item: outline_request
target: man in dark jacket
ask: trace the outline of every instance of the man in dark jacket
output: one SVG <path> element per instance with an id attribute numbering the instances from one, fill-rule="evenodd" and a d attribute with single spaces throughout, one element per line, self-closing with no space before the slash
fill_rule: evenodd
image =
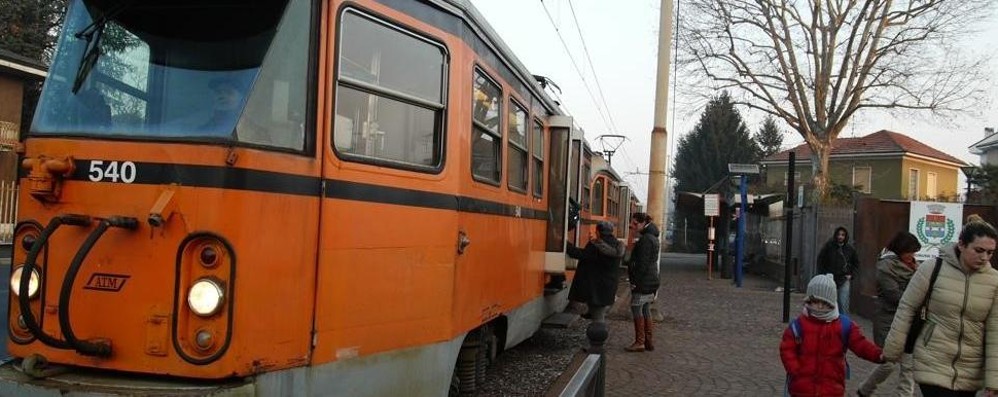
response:
<path id="1" fill-rule="evenodd" d="M 614 227 L 612 223 L 605 221 L 600 221 L 597 225 L 598 236 L 592 240 L 582 249 L 569 244 L 567 248 L 567 253 L 570 257 L 580 260 L 569 293 L 569 300 L 579 302 L 586 303 L 588 307 L 588 313 L 593 322 L 605 323 L 605 316 L 606 308 L 614 303 L 616 293 L 618 268 L 625 251 L 625 245 L 614 236 Z"/>
<path id="2" fill-rule="evenodd" d="M 817 257 L 817 274 L 832 274 L 837 285 L 838 293 L 838 306 L 840 313 L 847 314 L 849 310 L 850 285 L 852 276 L 858 268 L 859 264 L 857 253 L 848 240 L 848 231 L 842 226 L 836 228 L 832 238 L 824 245 Z"/>

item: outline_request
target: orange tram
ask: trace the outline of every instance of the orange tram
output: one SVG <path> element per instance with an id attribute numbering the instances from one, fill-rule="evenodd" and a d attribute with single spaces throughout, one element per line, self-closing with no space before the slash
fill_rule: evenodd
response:
<path id="1" fill-rule="evenodd" d="M 486 366 L 498 353 L 532 336 L 547 316 L 565 308 L 572 262 L 564 254 L 566 243 L 586 240 L 587 227 L 569 228 L 571 203 L 580 202 L 583 226 L 605 218 L 624 226 L 636 200 L 614 171 L 591 153 L 581 132 L 465 0 L 389 0 L 153 1 L 71 0 L 57 49 L 24 149 L 8 312 L 9 350 L 16 359 L 0 367 L 0 395 L 58 395 L 69 392 L 133 395 L 253 395 L 433 396 L 473 394 Z"/>

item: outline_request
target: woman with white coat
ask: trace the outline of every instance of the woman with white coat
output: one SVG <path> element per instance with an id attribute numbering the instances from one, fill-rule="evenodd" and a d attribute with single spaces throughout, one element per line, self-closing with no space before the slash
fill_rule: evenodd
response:
<path id="1" fill-rule="evenodd" d="M 998 296 L 998 273 L 989 263 L 995 251 L 998 234 L 994 227 L 973 215 L 961 231 L 958 244 L 940 247 L 938 276 L 931 288 L 933 292 L 927 305 L 927 320 L 916 340 L 913 352 L 914 378 L 924 397 L 945 396 L 975 396 L 977 391 L 986 388 L 988 396 L 998 396 Z M 937 263 L 937 259 L 930 259 L 921 264 L 911 280 L 901 299 L 884 347 L 885 360 L 896 362 L 901 358 L 913 317 L 919 310 L 929 290 L 931 274 Z"/>

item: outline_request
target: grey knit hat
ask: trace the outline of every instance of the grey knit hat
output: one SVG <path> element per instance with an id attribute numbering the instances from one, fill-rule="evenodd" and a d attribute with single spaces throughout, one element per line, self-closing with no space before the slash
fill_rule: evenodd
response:
<path id="1" fill-rule="evenodd" d="M 827 303 L 833 307 L 837 307 L 837 291 L 836 284 L 832 275 L 830 274 L 820 274 L 813 277 L 808 284 L 807 291 L 808 298 L 812 298 L 812 297 Z"/>
<path id="2" fill-rule="evenodd" d="M 602 235 L 613 235 L 614 231 L 614 226 L 612 222 L 606 221 L 599 221 L 597 224 L 597 232 Z"/>

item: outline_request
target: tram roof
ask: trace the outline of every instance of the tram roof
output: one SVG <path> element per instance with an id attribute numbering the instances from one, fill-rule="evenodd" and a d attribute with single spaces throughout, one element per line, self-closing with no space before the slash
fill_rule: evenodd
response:
<path id="1" fill-rule="evenodd" d="M 599 172 L 605 172 L 617 181 L 623 181 L 623 179 L 612 167 L 601 154 L 593 157 L 592 162 L 592 172 L 594 175 Z"/>
<path id="2" fill-rule="evenodd" d="M 427 0 L 430 2 L 462 18 L 467 25 L 482 39 L 517 76 L 531 91 L 534 95 L 541 99 L 545 108 L 552 114 L 559 115 L 566 115 L 557 103 L 543 90 L 530 72 L 519 60 L 482 15 L 469 0 Z"/>

